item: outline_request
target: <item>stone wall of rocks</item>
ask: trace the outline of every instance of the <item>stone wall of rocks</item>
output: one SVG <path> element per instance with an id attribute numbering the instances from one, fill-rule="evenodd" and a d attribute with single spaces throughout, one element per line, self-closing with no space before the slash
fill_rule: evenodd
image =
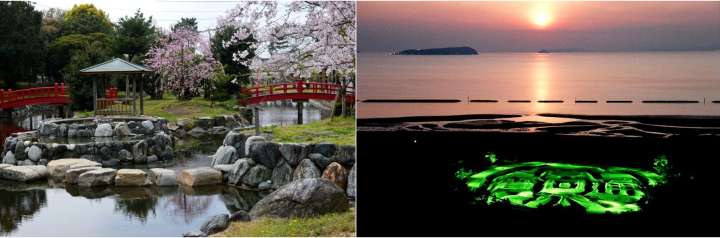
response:
<path id="1" fill-rule="evenodd" d="M 150 117 L 93 117 L 89 118 L 78 118 L 51 120 L 42 122 L 38 130 L 38 134 L 42 137 L 53 138 L 68 138 L 91 137 L 119 137 L 143 135 L 152 135 L 158 132 L 167 131 L 167 120 L 162 118 Z"/>
<path id="2" fill-rule="evenodd" d="M 15 133 L 5 139 L 1 156 L 3 164 L 18 165 L 45 165 L 50 161 L 62 158 L 83 158 L 98 162 L 107 167 L 114 167 L 120 165 L 145 164 L 159 163 L 173 159 L 173 138 L 167 134 L 167 123 L 164 119 L 137 117 L 139 118 L 124 118 L 84 119 L 67 119 L 44 122 L 36 132 Z M 43 138 L 48 138 L 50 142 L 63 138 L 72 138 L 76 140 L 81 137 L 85 139 L 77 143 L 66 143 L 44 142 Z"/>
<path id="3" fill-rule="evenodd" d="M 210 117 L 202 117 L 191 119 L 182 118 L 168 124 L 168 128 L 171 134 L 176 137 L 183 138 L 186 136 L 191 136 L 195 138 L 201 138 L 207 136 L 221 136 L 236 128 L 248 127 L 252 123 L 239 113 L 234 115 L 225 115 Z"/>
<path id="4" fill-rule="evenodd" d="M 323 178 L 331 181 L 346 191 L 349 197 L 355 197 L 356 155 L 354 146 L 344 145 L 337 145 L 328 143 L 312 144 L 282 143 L 269 142 L 265 138 L 258 136 L 250 136 L 231 130 L 224 139 L 223 143 L 212 157 L 211 166 L 222 172 L 222 182 L 232 185 L 263 190 L 276 189 L 293 181 L 308 178 Z"/>

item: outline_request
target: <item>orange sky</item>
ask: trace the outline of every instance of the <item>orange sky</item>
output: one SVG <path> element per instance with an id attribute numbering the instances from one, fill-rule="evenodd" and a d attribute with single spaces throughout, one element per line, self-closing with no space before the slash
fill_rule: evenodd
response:
<path id="1" fill-rule="evenodd" d="M 671 44 L 683 45 L 687 47 L 707 45 L 716 40 L 720 41 L 720 2 L 545 2 L 544 5 L 552 20 L 548 26 L 541 28 L 532 23 L 531 11 L 543 3 L 537 2 L 359 2 L 358 7 L 359 37 L 359 47 L 374 50 L 381 50 L 389 45 L 413 44 L 418 46 L 423 44 L 422 37 L 409 43 L 402 34 L 412 35 L 416 39 L 424 33 L 434 34 L 428 42 L 428 48 L 435 42 L 444 42 L 441 36 L 446 36 L 448 43 L 464 43 L 471 44 L 478 41 L 493 41 L 499 34 L 504 42 L 503 47 L 509 49 L 515 48 L 520 49 L 536 47 L 530 43 L 515 38 L 508 42 L 507 38 L 513 38 L 513 31 L 517 38 L 526 38 L 534 34 L 541 38 L 551 38 L 556 41 L 563 41 L 567 47 L 581 47 L 590 43 L 596 34 L 611 38 L 615 35 L 618 41 L 653 39 L 659 37 L 658 42 L 648 42 L 648 45 L 667 46 Z M 687 32 L 696 39 L 675 39 L 678 32 Z M 402 44 L 377 43 L 364 43 L 363 40 L 398 41 Z M 605 48 L 623 48 L 622 44 L 612 45 L 604 44 Z M 582 42 L 573 42 L 571 38 L 578 38 Z M 643 44 L 636 41 L 631 48 Z M 517 47 L 512 46 L 511 42 L 517 42 Z"/>

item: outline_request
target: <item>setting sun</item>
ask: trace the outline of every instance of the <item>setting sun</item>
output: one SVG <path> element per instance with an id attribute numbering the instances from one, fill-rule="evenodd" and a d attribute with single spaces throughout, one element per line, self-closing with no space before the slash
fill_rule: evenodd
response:
<path id="1" fill-rule="evenodd" d="M 550 9 L 547 5 L 536 6 L 531 12 L 530 17 L 531 22 L 537 27 L 540 28 L 544 28 L 550 25 L 553 21 Z"/>

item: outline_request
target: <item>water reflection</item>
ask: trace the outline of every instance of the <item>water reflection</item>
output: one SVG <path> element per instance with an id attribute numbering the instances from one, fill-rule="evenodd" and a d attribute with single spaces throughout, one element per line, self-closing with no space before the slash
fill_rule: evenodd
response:
<path id="1" fill-rule="evenodd" d="M 11 186 L 6 186 L 6 189 L 0 189 L 0 235 L 7 235 L 17 229 L 19 224 L 26 220 L 31 220 L 34 214 L 47 205 L 47 197 L 44 190 L 33 190 L 35 189 L 26 190 L 28 187 L 9 185 Z"/>
<path id="2" fill-rule="evenodd" d="M 223 213 L 227 214 L 243 209 L 250 209 L 262 196 L 256 192 L 244 190 L 235 187 L 221 186 L 206 186 L 193 188 L 185 187 L 124 187 L 82 188 L 75 186 L 64 188 L 50 187 L 46 184 L 32 185 L 5 182 L 0 185 L 1 234 L 13 236 L 42 236 L 49 235 L 72 236 L 76 235 L 85 236 L 178 236 L 185 232 L 198 229 L 201 224 L 211 216 Z M 93 229 L 85 230 L 90 225 Z"/>
<path id="3" fill-rule="evenodd" d="M 278 101 L 274 102 L 268 102 L 261 105 L 260 110 L 260 125 L 264 126 L 271 125 L 289 125 L 297 123 L 297 110 L 295 102 L 285 101 Z M 330 116 L 329 105 L 326 110 L 319 107 L 320 102 L 314 103 L 305 102 L 303 110 L 303 123 L 307 123 L 327 118 Z"/>
<path id="4" fill-rule="evenodd" d="M 533 81 L 534 90 L 534 94 L 535 100 L 554 100 L 551 98 L 547 98 L 549 97 L 548 92 L 550 89 L 548 80 L 551 80 L 549 61 L 546 57 L 550 57 L 546 54 L 534 54 L 533 57 L 532 73 L 531 77 Z M 546 104 L 542 103 L 533 103 L 533 110 L 536 112 L 545 112 Z"/>

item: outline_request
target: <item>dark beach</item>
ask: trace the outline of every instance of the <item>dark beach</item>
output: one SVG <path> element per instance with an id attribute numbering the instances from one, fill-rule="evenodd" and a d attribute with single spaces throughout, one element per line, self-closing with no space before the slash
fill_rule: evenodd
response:
<path id="1" fill-rule="evenodd" d="M 362 235 L 560 235 L 653 235 L 657 236 L 680 235 L 720 235 L 720 229 L 712 215 L 720 213 L 720 208 L 714 204 L 718 179 L 720 132 L 720 117 L 708 116 L 590 116 L 555 114 L 545 114 L 530 118 L 515 115 L 462 115 L 456 116 L 358 119 L 358 150 L 363 162 L 358 166 L 373 169 L 373 173 L 360 176 L 359 189 L 365 192 L 360 197 L 367 208 L 358 208 L 358 225 Z M 551 207 L 532 209 L 513 206 L 488 206 L 483 203 L 473 204 L 475 196 L 454 174 L 461 168 L 483 169 L 491 166 L 483 156 L 489 152 L 496 154 L 501 163 L 536 161 L 601 166 L 619 166 L 653 171 L 653 160 L 664 155 L 670 166 L 666 184 L 648 190 L 648 199 L 641 200 L 641 211 L 618 214 L 587 214 L 584 209 Z"/>

